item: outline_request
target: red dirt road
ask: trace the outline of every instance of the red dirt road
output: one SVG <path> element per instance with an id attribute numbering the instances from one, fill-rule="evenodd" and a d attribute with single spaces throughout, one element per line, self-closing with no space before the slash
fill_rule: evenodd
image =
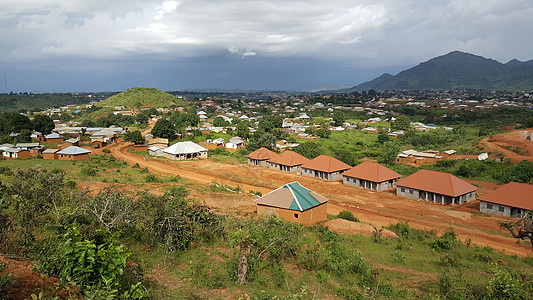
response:
<path id="1" fill-rule="evenodd" d="M 481 140 L 480 143 L 481 146 L 486 145 L 485 150 L 487 151 L 496 150 L 495 153 L 501 152 L 504 154 L 505 158 L 509 158 L 512 163 L 519 162 L 525 160 L 533 161 L 533 140 L 527 140 L 526 136 L 531 136 L 533 129 L 529 128 L 531 129 L 516 130 L 506 133 L 496 135 L 491 138 L 486 138 Z M 508 149 L 504 148 L 504 146 L 511 146 L 518 147 L 523 150 L 529 153 L 528 155 L 516 153 Z M 494 153 L 491 157 L 495 157 Z"/>
<path id="2" fill-rule="evenodd" d="M 149 158 L 145 161 L 142 156 L 127 151 L 131 144 L 113 146 L 109 148 L 117 159 L 124 160 L 132 164 L 137 163 L 142 167 L 146 167 L 152 172 L 164 175 L 179 175 L 183 178 L 202 184 L 207 184 L 214 182 L 240 188 L 246 191 L 259 191 L 264 194 L 286 183 L 298 181 L 303 185 L 329 198 L 328 214 L 336 214 L 342 210 L 348 210 L 363 221 L 379 226 L 386 226 L 400 221 L 407 222 L 414 228 L 430 230 L 435 229 L 442 233 L 451 226 L 456 232 L 461 240 L 465 241 L 469 239 L 476 245 L 489 246 L 507 253 L 522 256 L 531 255 L 531 247 L 525 243 L 519 244 L 505 231 L 499 228 L 499 221 L 508 220 L 504 217 L 472 215 L 471 211 L 475 211 L 476 202 L 454 207 L 441 205 L 398 196 L 393 192 L 376 192 L 360 189 L 337 182 L 328 182 L 309 177 L 286 173 L 268 168 L 238 164 L 221 163 L 208 160 L 184 161 L 173 161 L 157 158 Z M 217 199 L 216 195 L 207 196 L 206 203 L 216 209 L 234 211 L 235 206 L 241 211 L 252 213 L 255 209 L 253 198 L 248 194 L 235 194 L 230 204 L 223 199 Z M 496 185 L 488 183 L 476 182 L 483 185 L 479 192 L 484 193 L 493 189 Z"/>

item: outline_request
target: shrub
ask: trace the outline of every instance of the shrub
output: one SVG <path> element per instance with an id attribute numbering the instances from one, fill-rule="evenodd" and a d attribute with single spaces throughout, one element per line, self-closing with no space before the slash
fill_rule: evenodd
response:
<path id="1" fill-rule="evenodd" d="M 506 271 L 499 268 L 495 264 L 491 266 L 493 275 L 490 279 L 487 288 L 489 292 L 489 299 L 525 299 L 529 298 L 526 293 L 525 289 L 522 283 L 510 273 Z"/>
<path id="2" fill-rule="evenodd" d="M 140 168 L 140 165 L 138 163 L 134 163 L 136 164 L 132 165 L 132 168 Z"/>
<path id="3" fill-rule="evenodd" d="M 145 177 L 145 182 L 150 183 L 158 182 L 159 180 L 156 175 L 152 174 L 147 174 Z"/>
<path id="4" fill-rule="evenodd" d="M 93 177 L 97 175 L 96 170 L 94 168 L 90 167 L 83 167 L 80 172 L 82 176 L 88 176 Z"/>
<path id="5" fill-rule="evenodd" d="M 337 218 L 343 219 L 354 222 L 360 222 L 360 220 L 356 217 L 349 211 L 345 210 L 342 211 L 338 213 Z"/>
<path id="6" fill-rule="evenodd" d="M 6 287 L 7 287 L 13 284 L 14 283 L 14 279 L 13 279 L 11 274 L 10 273 L 7 273 L 0 275 L 0 295 L 2 295 Z M 4 270 L 6 266 L 6 264 L 4 263 L 0 263 L 0 272 L 1 274 Z"/>
<path id="7" fill-rule="evenodd" d="M 103 149 L 102 152 L 108 154 L 110 154 L 112 152 L 108 149 Z"/>
<path id="8" fill-rule="evenodd" d="M 442 250 L 449 250 L 458 245 L 458 241 L 455 233 L 453 229 L 453 228 L 450 227 L 442 236 L 438 238 L 432 243 L 431 244 L 432 249 L 437 250 L 441 249 Z"/>
<path id="9" fill-rule="evenodd" d="M 2 174 L 9 175 L 11 172 L 10 168 L 8 167 L 10 166 L 0 166 L 0 174 Z"/>

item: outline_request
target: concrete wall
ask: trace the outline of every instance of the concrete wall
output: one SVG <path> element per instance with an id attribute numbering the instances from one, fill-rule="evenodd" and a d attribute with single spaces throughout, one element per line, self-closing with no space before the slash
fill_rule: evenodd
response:
<path id="1" fill-rule="evenodd" d="M 525 212 L 526 211 L 521 209 L 494 203 L 482 201 L 480 201 L 480 212 L 497 215 L 510 217 L 519 218 L 525 213 Z"/>
<path id="2" fill-rule="evenodd" d="M 269 163 L 269 167 L 275 169 L 286 172 L 301 172 L 301 170 L 302 170 L 300 166 L 287 166 L 279 164 L 273 163 Z"/>
<path id="3" fill-rule="evenodd" d="M 301 224 L 302 225 L 312 225 L 321 222 L 327 221 L 327 202 L 320 205 L 307 210 L 303 212 L 261 205 L 257 205 L 257 211 L 258 215 L 264 215 L 268 216 L 273 215 L 278 216 L 283 219 L 289 221 Z"/>
<path id="4" fill-rule="evenodd" d="M 342 175 L 340 171 L 338 172 L 328 173 L 320 171 L 313 170 L 311 169 L 301 168 L 302 170 L 302 174 L 305 175 L 315 177 L 320 179 L 333 181 L 342 179 Z"/>
<path id="5" fill-rule="evenodd" d="M 175 155 L 163 152 L 162 150 L 161 152 L 161 156 L 165 157 L 172 160 L 179 160 L 198 159 L 207 159 L 208 157 L 207 151 L 197 152 L 199 153 L 185 154 L 181 154 Z"/>
<path id="6" fill-rule="evenodd" d="M 270 165 L 270 163 L 266 160 L 259 160 L 247 158 L 248 162 L 248 164 L 258 166 L 262 166 L 269 167 Z"/>
<path id="7" fill-rule="evenodd" d="M 343 184 L 352 185 L 361 188 L 369 189 L 379 191 L 387 190 L 392 188 L 396 186 L 395 185 L 396 179 L 391 180 L 382 182 L 374 182 L 347 176 L 343 176 Z"/>
<path id="8" fill-rule="evenodd" d="M 397 186 L 397 195 L 403 196 L 416 199 L 419 199 L 436 203 L 445 204 L 458 204 L 465 203 L 471 200 L 475 199 L 475 192 L 469 193 L 455 197 L 419 190 L 401 186 Z"/>

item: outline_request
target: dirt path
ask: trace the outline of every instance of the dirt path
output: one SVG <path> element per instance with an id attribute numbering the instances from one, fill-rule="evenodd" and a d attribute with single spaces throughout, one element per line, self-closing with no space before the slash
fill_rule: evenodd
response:
<path id="1" fill-rule="evenodd" d="M 411 227 L 428 230 L 435 229 L 441 233 L 450 227 L 454 228 L 460 239 L 464 241 L 470 239 L 473 244 L 492 247 L 510 254 L 514 254 L 522 256 L 531 255 L 530 247 L 524 244 L 516 244 L 514 239 L 499 227 L 499 221 L 506 220 L 504 217 L 476 215 L 471 213 L 477 202 L 452 207 L 399 196 L 392 191 L 386 192 L 376 192 L 360 189 L 337 182 L 329 182 L 310 177 L 286 173 L 264 167 L 251 166 L 242 164 L 231 164 L 215 162 L 211 160 L 179 161 L 173 161 L 157 158 L 149 158 L 145 161 L 142 156 L 128 152 L 129 143 L 122 145 L 115 145 L 109 148 L 117 159 L 124 160 L 132 164 L 137 163 L 155 173 L 165 175 L 178 175 L 191 181 L 203 184 L 214 182 L 240 188 L 246 191 L 259 191 L 264 194 L 286 183 L 297 181 L 330 199 L 328 206 L 328 214 L 336 214 L 342 210 L 348 210 L 364 222 L 373 224 L 377 226 L 387 226 L 401 221 L 408 222 Z M 254 208 L 253 199 L 249 194 L 237 194 L 233 196 L 232 205 L 237 206 L 247 214 L 253 213 Z M 222 209 L 230 207 L 215 196 L 203 195 L 207 198 L 206 203 Z M 481 194 L 493 189 L 493 184 L 487 183 L 487 187 L 480 189 Z"/>
<path id="2" fill-rule="evenodd" d="M 491 138 L 485 138 L 480 141 L 481 146 L 487 145 L 484 147 L 486 151 L 494 151 L 503 153 L 505 158 L 509 158 L 512 163 L 519 162 L 525 160 L 533 161 L 533 141 L 529 140 L 525 140 L 527 135 L 531 135 L 532 129 L 525 129 L 521 130 L 516 130 L 506 133 L 496 135 Z M 518 147 L 523 150 L 528 152 L 530 154 L 521 154 L 511 151 L 503 146 L 511 146 Z M 491 157 L 497 157 L 494 153 Z"/>

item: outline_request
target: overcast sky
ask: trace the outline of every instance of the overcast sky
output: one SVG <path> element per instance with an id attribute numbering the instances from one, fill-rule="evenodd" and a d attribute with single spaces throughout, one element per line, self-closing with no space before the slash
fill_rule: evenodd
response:
<path id="1" fill-rule="evenodd" d="M 386 72 L 393 74 L 434 57 L 458 50 L 495 59 L 504 63 L 514 58 L 524 61 L 533 59 L 533 1 L 529 0 L 402 0 L 300 0 L 183 0 L 179 1 L 131 0 L 0 0 L 0 72 L 0 92 L 12 91 L 21 92 L 124 90 L 136 86 L 153 87 L 166 90 L 206 88 L 243 89 L 311 89 L 319 86 L 354 85 L 370 80 Z"/>

